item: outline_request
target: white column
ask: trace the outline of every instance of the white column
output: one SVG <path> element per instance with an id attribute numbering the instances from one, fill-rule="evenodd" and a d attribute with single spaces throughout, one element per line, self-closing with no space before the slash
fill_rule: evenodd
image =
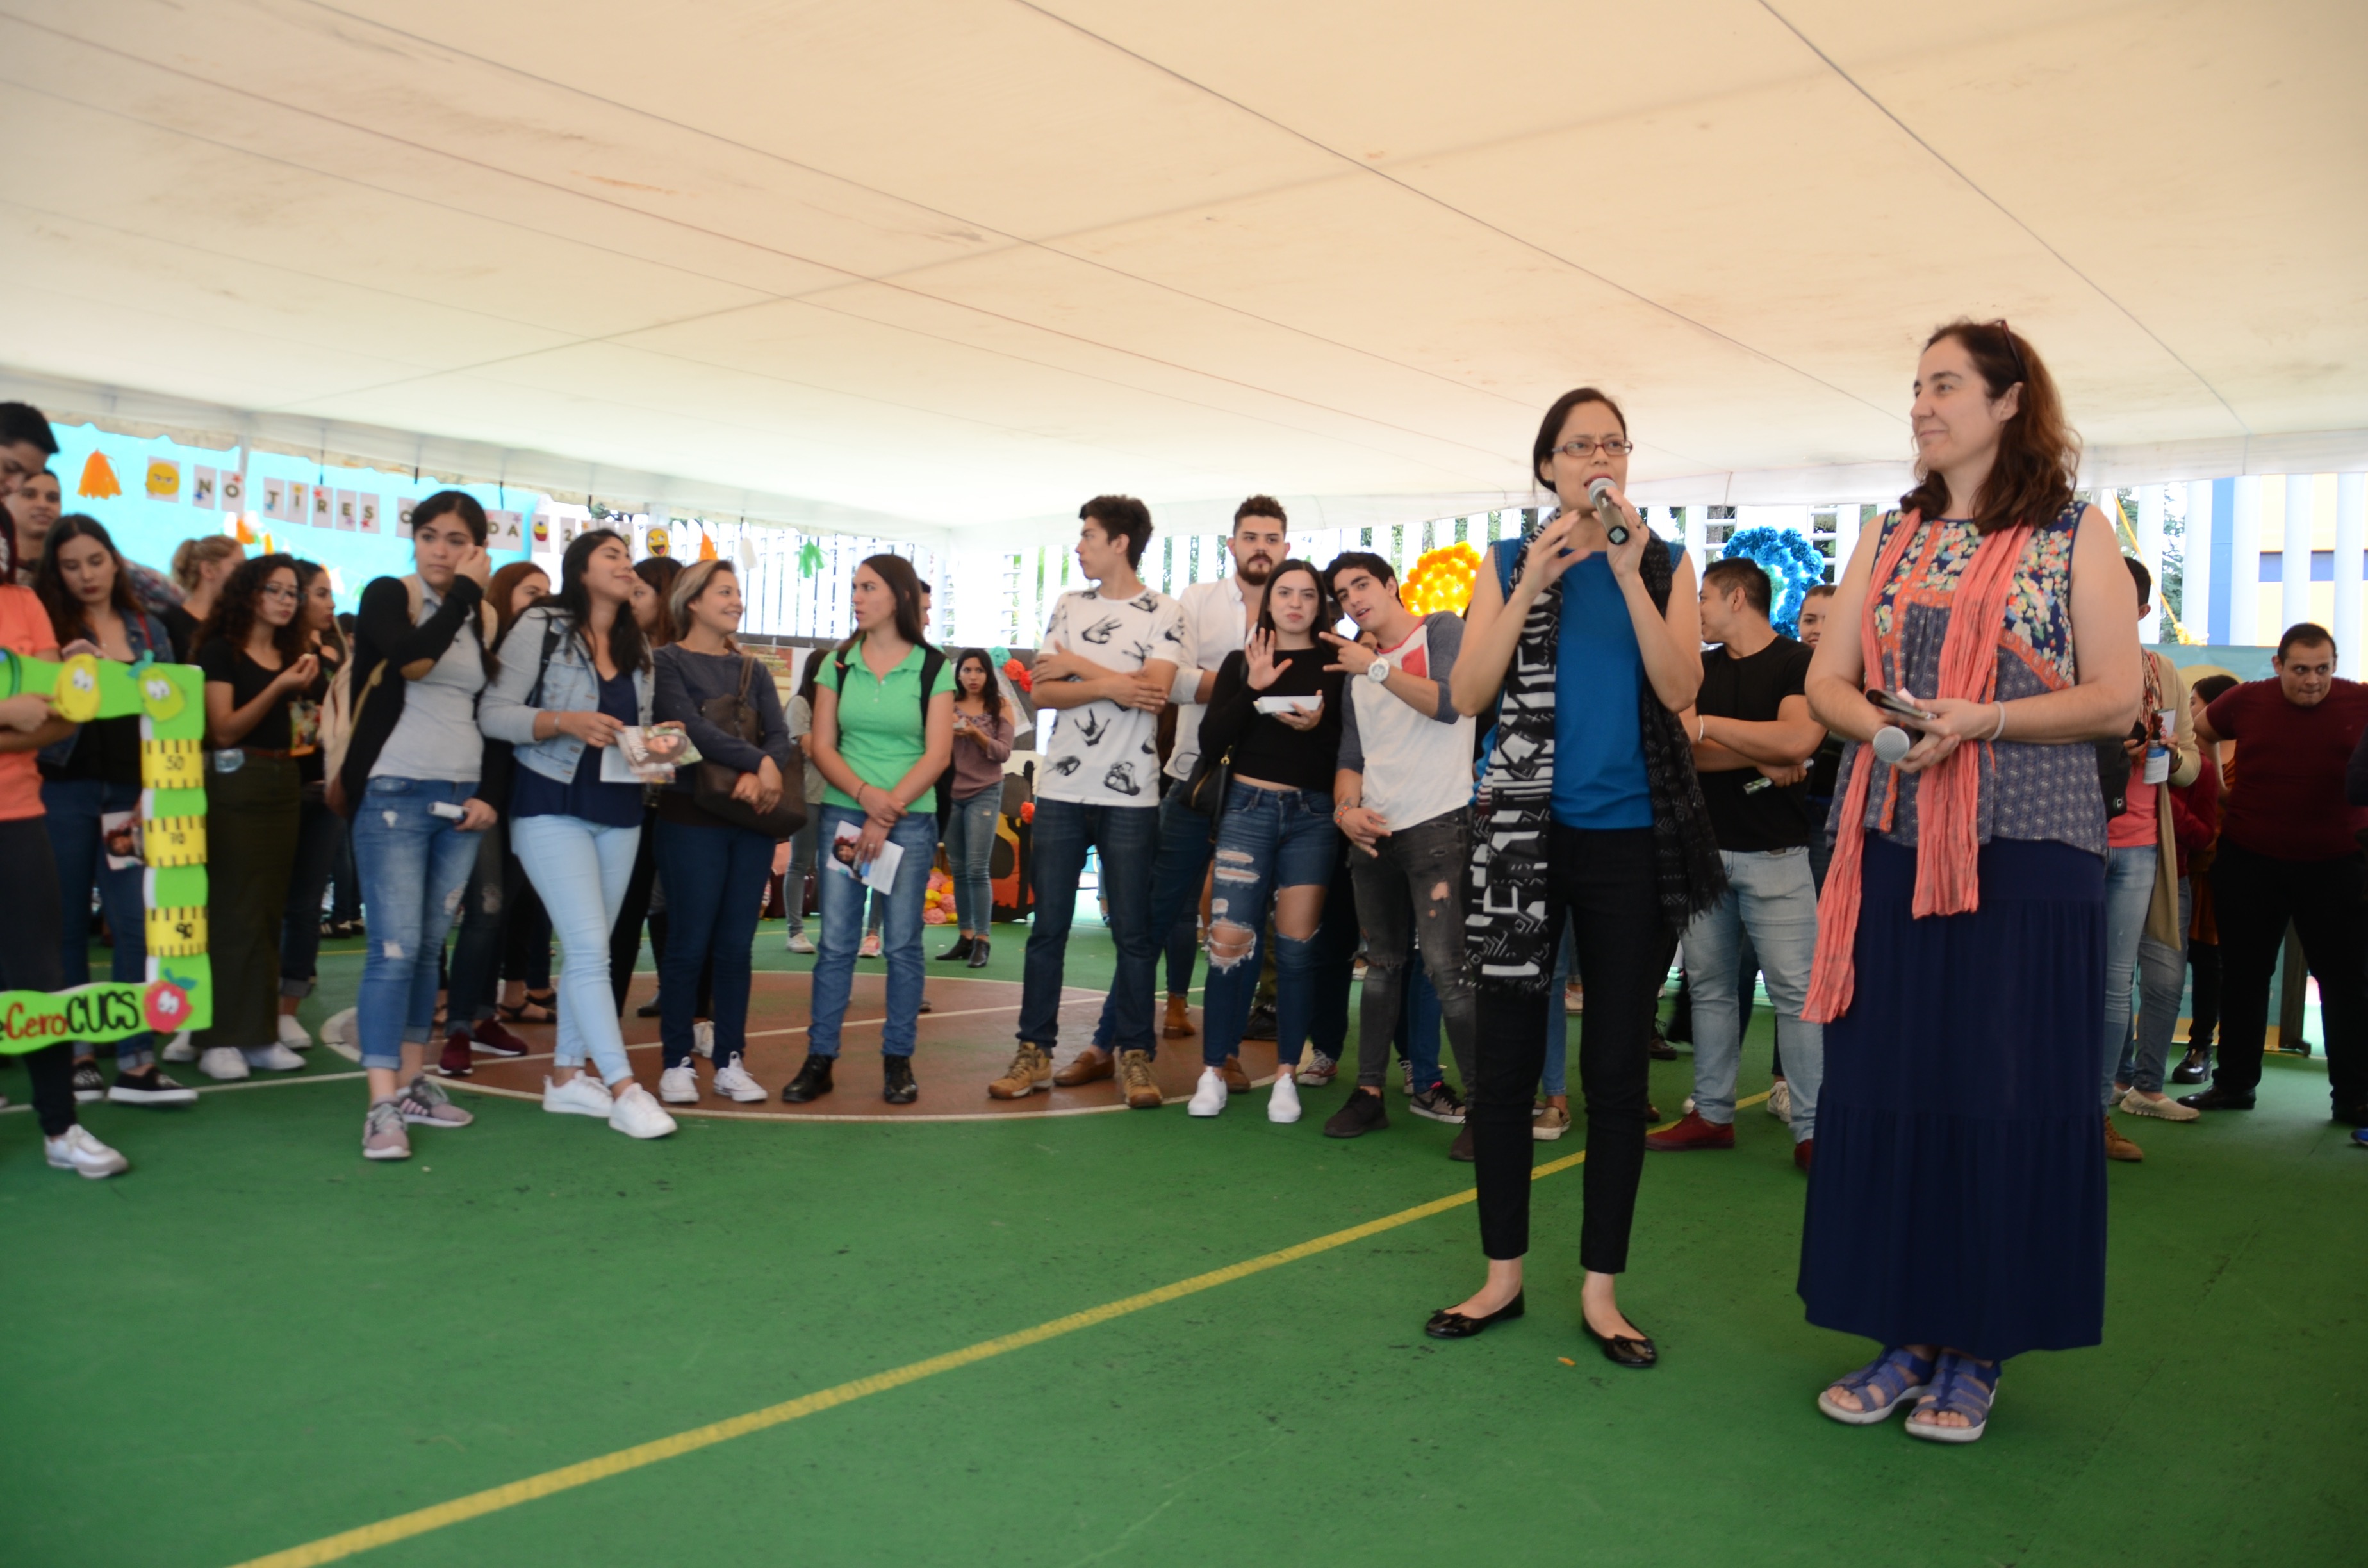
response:
<path id="1" fill-rule="evenodd" d="M 2237 646 L 2258 646 L 2261 641 L 2258 621 L 2261 510 L 2260 480 L 2254 476 L 2238 476 L 2235 482 L 2235 499 L 2231 538 L 2229 640 Z"/>
<path id="2" fill-rule="evenodd" d="M 1683 508 L 1684 521 L 1684 541 L 1689 557 L 1694 563 L 1698 578 L 1701 572 L 1705 546 L 1705 528 L 1708 507 L 1700 504 L 1690 504 Z"/>
<path id="3" fill-rule="evenodd" d="M 2198 643 L 2212 642 L 2210 609 L 2212 585 L 2213 483 L 2201 480 L 2187 483 L 2182 549 L 2183 564 L 2182 619 Z"/>
<path id="4" fill-rule="evenodd" d="M 2339 662 L 2349 657 L 2352 670 L 2368 669 L 2368 650 L 2362 649 L 2362 551 L 2368 544 L 2368 473 L 2353 472 L 2338 475 L 2333 581 L 2333 623 L 2330 630 L 2338 640 Z"/>
<path id="5" fill-rule="evenodd" d="M 2282 575 L 2283 586 L 2282 627 L 2310 619 L 2310 586 L 2316 484 L 2313 474 L 2288 474 L 2285 479 L 2285 495 Z"/>
<path id="6" fill-rule="evenodd" d="M 2162 613 L 2162 523 L 2164 508 L 2163 486 L 2146 484 L 2137 489 L 2138 512 L 2136 532 L 2140 558 L 2157 585 L 2147 613 L 2139 625 L 2141 641 L 2151 643 L 2165 641 L 2166 626 Z"/>
<path id="7" fill-rule="evenodd" d="M 1835 582 L 1839 584 L 1857 546 L 1860 528 L 1861 504 L 1850 502 L 1837 507 L 1834 530 L 1835 552 L 1834 571 Z"/>

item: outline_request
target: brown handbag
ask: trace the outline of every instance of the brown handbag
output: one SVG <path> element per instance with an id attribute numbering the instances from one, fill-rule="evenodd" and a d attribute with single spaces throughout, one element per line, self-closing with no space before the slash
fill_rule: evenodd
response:
<path id="1" fill-rule="evenodd" d="M 698 763 L 692 780 L 693 801 L 704 812 L 730 824 L 781 841 L 794 835 L 807 821 L 802 759 L 794 754 L 789 766 L 782 769 L 782 794 L 770 812 L 762 812 L 732 794 L 743 773 L 728 765 L 707 760 Z M 733 696 L 710 699 L 700 705 L 700 717 L 709 723 L 754 745 L 762 744 L 762 721 L 747 696 L 757 662 L 753 656 L 744 656 L 739 690 Z"/>

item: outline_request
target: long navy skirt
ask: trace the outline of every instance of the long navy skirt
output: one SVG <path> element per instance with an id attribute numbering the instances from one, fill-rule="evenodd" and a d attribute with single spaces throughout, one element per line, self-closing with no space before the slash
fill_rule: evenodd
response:
<path id="1" fill-rule="evenodd" d="M 1980 908 L 1964 915 L 1911 919 L 1916 854 L 1871 835 L 1866 842 L 1852 1005 L 1824 1029 L 1826 1059 L 1797 1286 L 1810 1323 L 1891 1345 L 1936 1343 L 1987 1360 L 2101 1342 L 2107 1206 L 2095 1063 L 2105 996 L 2104 861 L 2065 844 L 1998 840 L 1979 851 Z"/>

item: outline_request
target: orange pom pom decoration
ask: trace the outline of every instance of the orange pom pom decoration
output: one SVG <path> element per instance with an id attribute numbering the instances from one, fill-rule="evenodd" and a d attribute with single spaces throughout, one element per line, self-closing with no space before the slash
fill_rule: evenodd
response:
<path id="1" fill-rule="evenodd" d="M 1443 611 L 1461 615 L 1468 608 L 1481 556 L 1469 542 L 1459 542 L 1423 553 L 1401 584 L 1401 599 L 1407 608 L 1422 616 Z"/>

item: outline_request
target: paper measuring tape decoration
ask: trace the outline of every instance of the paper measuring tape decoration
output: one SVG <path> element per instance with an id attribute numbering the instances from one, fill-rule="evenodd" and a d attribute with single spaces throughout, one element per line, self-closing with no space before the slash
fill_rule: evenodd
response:
<path id="1" fill-rule="evenodd" d="M 209 895 L 201 672 L 190 665 L 152 664 L 138 667 L 85 655 L 59 664 L 30 660 L 0 649 L 0 696 L 32 692 L 49 697 L 61 715 L 82 722 L 122 717 L 139 718 L 145 797 L 142 805 L 147 949 L 144 982 L 98 982 L 61 992 L 0 991 L 0 1054 L 21 1053 L 66 1040 L 108 1042 L 148 1032 L 207 1028 L 212 1021 L 211 971 L 207 955 Z"/>
<path id="2" fill-rule="evenodd" d="M 187 815 L 146 820 L 143 824 L 142 839 L 145 863 L 154 869 L 204 865 L 206 858 L 206 819 L 201 815 Z"/>
<path id="3" fill-rule="evenodd" d="M 142 788 L 157 791 L 190 790 L 202 790 L 204 784 L 203 753 L 196 740 L 143 740 L 142 746 Z"/>

